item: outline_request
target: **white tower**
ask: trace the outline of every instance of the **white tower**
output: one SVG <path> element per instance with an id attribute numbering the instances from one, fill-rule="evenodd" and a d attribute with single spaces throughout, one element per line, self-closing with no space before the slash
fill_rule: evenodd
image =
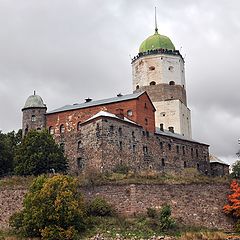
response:
<path id="1" fill-rule="evenodd" d="M 139 49 L 139 53 L 132 61 L 133 92 L 143 91 L 147 91 L 156 109 L 155 116 L 156 127 L 160 128 L 160 124 L 163 124 L 164 128 L 167 129 L 172 126 L 175 132 L 187 137 L 187 138 L 191 138 L 192 135 L 191 130 L 191 119 L 190 110 L 187 106 L 186 89 L 185 79 L 184 60 L 179 51 L 175 49 L 174 45 L 169 38 L 158 33 L 157 25 L 156 24 L 155 34 L 149 37 L 144 41 L 142 43 Z"/>

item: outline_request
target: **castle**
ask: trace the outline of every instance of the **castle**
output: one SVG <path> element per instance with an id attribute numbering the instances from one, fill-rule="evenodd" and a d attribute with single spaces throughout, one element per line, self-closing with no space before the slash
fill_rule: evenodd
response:
<path id="1" fill-rule="evenodd" d="M 132 59 L 132 77 L 133 93 L 126 95 L 119 94 L 115 97 L 96 101 L 89 99 L 80 104 L 67 105 L 51 111 L 47 112 L 47 108 L 41 97 L 36 94 L 29 96 L 22 110 L 23 114 L 22 127 L 24 136 L 32 129 L 38 130 L 47 129 L 58 144 L 62 146 L 69 162 L 69 173 L 78 174 L 89 168 L 93 168 L 101 172 L 111 171 L 120 165 L 128 166 L 133 171 L 151 169 L 161 172 L 181 171 L 185 168 L 194 168 L 206 175 L 222 176 L 228 174 L 229 166 L 221 161 L 210 162 L 209 155 L 209 145 L 192 140 L 190 109 L 187 106 L 184 59 L 168 37 L 159 34 L 156 26 L 154 34 L 146 39 L 140 46 L 138 55 Z"/>

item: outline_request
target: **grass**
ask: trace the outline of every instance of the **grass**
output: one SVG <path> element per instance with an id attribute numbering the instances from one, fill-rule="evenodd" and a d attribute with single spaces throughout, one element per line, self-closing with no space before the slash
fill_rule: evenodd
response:
<path id="1" fill-rule="evenodd" d="M 158 173 L 155 171 L 150 170 L 137 173 L 130 172 L 126 174 L 120 173 L 110 173 L 100 174 L 96 171 L 92 170 L 83 174 L 79 178 L 79 182 L 81 186 L 87 186 L 96 185 L 94 186 L 110 184 L 114 185 L 131 184 L 212 184 L 216 183 L 223 184 L 230 184 L 230 178 L 226 176 L 224 177 L 209 177 L 201 174 L 195 169 L 189 168 L 179 173 L 174 173 L 170 174 L 162 173 Z"/>
<path id="2" fill-rule="evenodd" d="M 5 177 L 0 179 L 0 189 L 17 189 L 21 188 L 26 189 L 30 186 L 34 178 L 34 176 L 23 177 L 21 176 L 13 176 L 9 177 Z"/>

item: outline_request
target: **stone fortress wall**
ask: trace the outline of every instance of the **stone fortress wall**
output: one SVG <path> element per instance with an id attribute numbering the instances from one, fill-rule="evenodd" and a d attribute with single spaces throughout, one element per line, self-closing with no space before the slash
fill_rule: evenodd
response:
<path id="1" fill-rule="evenodd" d="M 229 192 L 229 184 L 175 184 L 169 185 L 165 184 L 159 185 L 152 185 L 142 184 L 136 185 L 132 184 L 130 185 L 114 185 L 97 186 L 93 188 L 81 188 L 81 191 L 84 193 L 86 200 L 98 196 L 104 197 L 109 202 L 116 208 L 118 213 L 125 215 L 130 216 L 146 212 L 146 208 L 150 207 L 160 209 L 162 205 L 166 203 L 171 205 L 173 217 L 179 221 L 177 222 L 191 226 L 198 226 L 217 229 L 221 229 L 227 231 L 233 230 L 233 221 L 225 215 L 222 210 L 223 207 L 226 203 L 227 195 Z M 8 228 L 8 222 L 9 218 L 14 212 L 19 211 L 22 207 L 22 201 L 27 189 L 10 189 L 0 190 L 0 229 Z"/>

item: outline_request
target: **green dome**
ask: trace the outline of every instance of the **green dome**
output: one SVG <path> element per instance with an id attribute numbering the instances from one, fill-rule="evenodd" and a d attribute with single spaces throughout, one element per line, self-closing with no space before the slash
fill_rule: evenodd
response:
<path id="1" fill-rule="evenodd" d="M 25 104 L 23 109 L 32 108 L 46 108 L 46 106 L 43 101 L 41 97 L 37 95 L 34 94 L 34 95 L 29 96 Z"/>
<path id="2" fill-rule="evenodd" d="M 161 35 L 156 31 L 157 32 L 153 35 L 149 37 L 145 40 L 144 40 L 140 46 L 139 51 L 140 52 L 147 52 L 149 50 L 153 50 L 162 48 L 163 49 L 171 50 L 175 50 L 175 47 L 172 42 L 167 36 Z"/>

